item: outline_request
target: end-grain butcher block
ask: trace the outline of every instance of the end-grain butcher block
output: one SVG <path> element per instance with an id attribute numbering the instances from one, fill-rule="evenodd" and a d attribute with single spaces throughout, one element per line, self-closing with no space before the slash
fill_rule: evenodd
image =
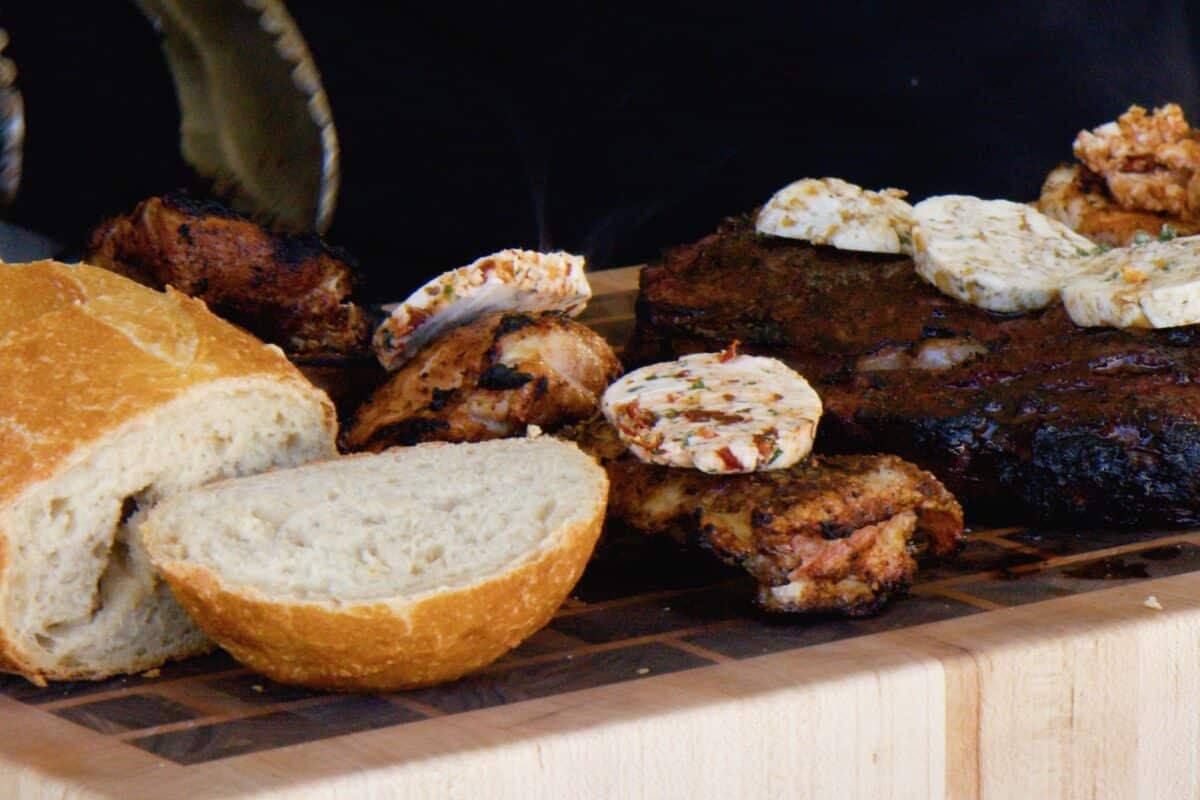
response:
<path id="1" fill-rule="evenodd" d="M 1195 325 L 1151 332 L 1082 328 L 1073 324 L 1059 304 L 1024 314 L 996 314 L 947 297 L 918 277 L 908 256 L 856 253 L 758 234 L 751 216 L 726 221 L 714 235 L 675 249 L 642 273 L 634 338 L 625 354 L 630 366 L 723 347 L 738 339 L 744 352 L 778 356 L 811 380 L 825 406 L 817 452 L 891 452 L 934 472 L 963 503 L 969 515 L 997 519 L 1103 525 L 1194 525 L 1200 522 L 1200 400 L 1198 334 Z"/>

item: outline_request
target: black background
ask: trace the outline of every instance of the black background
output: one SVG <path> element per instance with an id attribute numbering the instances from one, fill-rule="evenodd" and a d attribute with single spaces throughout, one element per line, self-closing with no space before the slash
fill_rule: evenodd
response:
<path id="1" fill-rule="evenodd" d="M 646 261 L 666 247 L 710 232 L 722 217 L 751 209 L 798 177 L 835 175 L 870 187 L 904 187 L 914 199 L 945 191 L 1031 200 L 1049 168 L 1066 159 L 1076 132 L 1114 118 L 1129 106 L 1179 101 L 1192 121 L 1200 119 L 1195 8 L 1186 3 L 1015 2 L 982 9 L 958 4 L 802 3 L 657 4 L 582 3 L 478 5 L 447 3 L 338 3 L 295 0 L 287 4 L 309 42 L 330 98 L 342 147 L 343 191 L 328 238 L 358 256 L 376 300 L 404 295 L 427 277 L 503 247 L 563 248 L 586 254 L 594 269 Z M 154 32 L 132 2 L 0 5 L 0 22 L 10 33 L 28 120 L 24 182 L 8 218 L 76 245 L 96 221 L 190 180 L 178 153 L 178 111 Z"/>

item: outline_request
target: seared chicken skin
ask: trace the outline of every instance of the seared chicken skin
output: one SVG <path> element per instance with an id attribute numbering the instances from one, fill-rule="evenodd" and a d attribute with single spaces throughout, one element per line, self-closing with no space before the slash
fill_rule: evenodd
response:
<path id="1" fill-rule="evenodd" d="M 1098 243 L 1116 247 L 1128 246 L 1150 238 L 1200 234 L 1200 132 L 1189 126 L 1178 104 L 1167 104 L 1148 113 L 1144 108 L 1134 105 L 1116 120 L 1078 134 L 1072 150 L 1080 163 L 1058 166 L 1047 177 L 1036 205 L 1041 212 L 1059 220 Z"/>
<path id="2" fill-rule="evenodd" d="M 377 451 L 393 445 L 409 445 L 424 441 L 474 441 L 523 434 L 530 424 L 550 430 L 585 418 L 595 412 L 604 389 L 621 373 L 621 364 L 606 341 L 589 328 L 553 311 L 539 315 L 512 312 L 492 314 L 444 334 L 421 349 L 383 384 L 359 410 L 343 438 L 344 449 Z"/>
<path id="3" fill-rule="evenodd" d="M 1162 212 L 1122 207 L 1110 194 L 1102 177 L 1092 172 L 1084 166 L 1063 164 L 1051 171 L 1044 182 L 1036 207 L 1044 214 L 1060 221 L 1099 244 L 1111 247 L 1126 247 L 1147 238 L 1166 237 L 1172 231 L 1177 235 L 1188 236 L 1200 233 L 1200 220 L 1179 218 Z"/>
<path id="4" fill-rule="evenodd" d="M 1073 145 L 1074 155 L 1093 173 L 1103 177 L 1110 194 L 1121 207 L 1130 210 L 1163 213 L 1186 220 L 1200 220 L 1200 133 L 1189 126 L 1179 105 L 1171 103 L 1147 113 L 1145 108 L 1134 105 L 1114 122 L 1107 123 L 1092 130 L 1080 132 Z"/>
<path id="5" fill-rule="evenodd" d="M 301 358 L 368 356 L 371 322 L 364 310 L 348 300 L 353 288 L 353 269 L 347 255 L 326 245 L 317 236 L 274 233 L 214 202 L 201 200 L 182 194 L 170 194 L 141 201 L 130 215 L 112 218 L 91 231 L 86 261 L 160 289 L 167 285 L 204 300 L 214 312 L 279 346 L 290 356 Z"/>
<path id="6" fill-rule="evenodd" d="M 935 555 L 950 555 L 960 546 L 963 530 L 963 511 L 953 496 L 930 474 L 897 457 L 888 455 L 820 456 L 784 470 L 713 476 L 699 471 L 643 463 L 627 451 L 613 428 L 601 418 L 594 418 L 565 433 L 604 464 L 610 478 L 609 515 L 643 532 L 670 535 L 684 541 L 695 541 L 726 562 L 746 569 L 759 583 L 757 602 L 765 610 L 785 612 L 840 611 L 852 616 L 874 613 L 893 595 L 905 591 L 915 577 L 919 533 Z"/>

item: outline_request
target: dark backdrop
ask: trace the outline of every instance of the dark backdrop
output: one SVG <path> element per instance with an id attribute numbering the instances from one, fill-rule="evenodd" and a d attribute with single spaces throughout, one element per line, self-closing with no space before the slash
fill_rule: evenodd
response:
<path id="1" fill-rule="evenodd" d="M 329 239 L 356 254 L 380 300 L 404 294 L 427 277 L 502 247 L 557 247 L 585 253 L 595 268 L 652 260 L 664 247 L 703 235 L 724 216 L 748 210 L 796 177 L 834 175 L 865 185 L 905 187 L 915 199 L 947 191 L 1029 200 L 1055 162 L 1068 159 L 1075 132 L 1115 117 L 1131 103 L 1153 106 L 1174 99 L 1198 122 L 1196 10 L 1186 3 L 1014 2 L 971 11 L 964 4 L 844 3 L 543 4 L 341 3 L 294 0 L 288 4 L 313 50 L 331 100 L 342 147 L 344 184 Z M 152 30 L 131 1 L 88 4 L 3 3 L 0 8 L 27 101 L 26 181 L 8 218 L 74 243 L 98 220 L 188 180 L 176 148 L 178 120 L 173 91 Z"/>

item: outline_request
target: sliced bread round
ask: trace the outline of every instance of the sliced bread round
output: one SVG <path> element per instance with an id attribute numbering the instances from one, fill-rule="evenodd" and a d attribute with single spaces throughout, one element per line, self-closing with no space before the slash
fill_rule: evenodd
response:
<path id="1" fill-rule="evenodd" d="M 152 510 L 141 530 L 149 556 L 190 615 L 209 636 L 247 666 L 279 682 L 333 690 L 386 691 L 444 682 L 489 664 L 545 625 L 577 582 L 600 534 L 609 486 L 604 470 L 571 443 L 543 437 L 464 444 L 433 443 L 343 458 L 211 485 L 167 499 Z"/>

